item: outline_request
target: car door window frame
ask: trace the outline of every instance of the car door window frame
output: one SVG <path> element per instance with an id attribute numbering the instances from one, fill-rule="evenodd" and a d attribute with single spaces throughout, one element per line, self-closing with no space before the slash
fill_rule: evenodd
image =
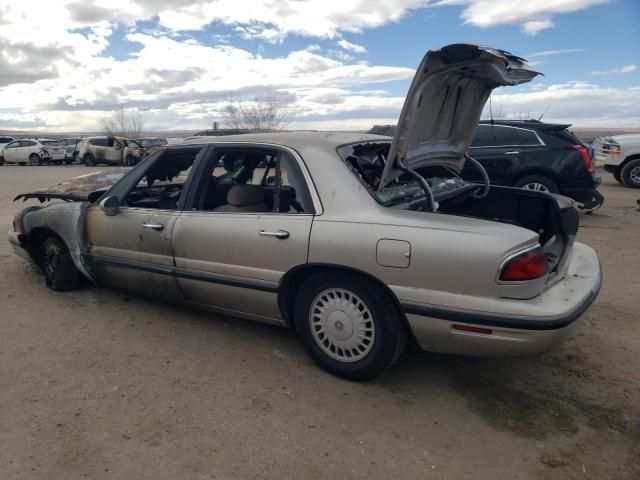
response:
<path id="1" fill-rule="evenodd" d="M 199 145 L 187 145 L 164 148 L 153 153 L 140 162 L 128 173 L 98 199 L 97 203 L 108 197 L 114 196 L 118 198 L 122 211 L 129 211 L 180 212 L 184 210 L 184 205 L 196 177 L 196 173 L 199 169 L 202 162 L 206 163 L 212 150 L 209 145 Z M 183 190 L 179 200 L 175 209 L 164 209 L 135 207 L 124 205 L 123 203 L 130 191 L 134 189 L 139 182 L 156 163 L 164 156 L 167 151 L 177 149 L 194 149 L 200 147 L 200 151 L 197 153 L 188 176 L 183 185 Z"/>
<path id="2" fill-rule="evenodd" d="M 210 145 L 211 150 L 206 160 L 201 161 L 197 169 L 193 169 L 193 177 L 200 180 L 194 180 L 186 194 L 183 210 L 196 213 L 207 214 L 260 215 L 290 215 L 301 216 L 322 214 L 322 207 L 318 194 L 307 167 L 303 160 L 296 151 L 285 146 L 261 143 L 232 143 L 221 142 Z M 312 211 L 299 213 L 285 212 L 225 212 L 209 210 L 201 210 L 196 208 L 199 194 L 202 190 L 204 181 L 208 180 L 209 161 L 215 158 L 217 150 L 232 150 L 241 149 L 266 151 L 271 150 L 287 154 L 292 161 L 292 165 L 302 184 L 302 193 L 305 197 Z"/>
<path id="3" fill-rule="evenodd" d="M 487 124 L 483 124 L 478 127 L 493 128 L 510 128 L 516 131 L 516 137 L 519 139 L 518 131 L 522 130 L 533 133 L 539 141 L 539 144 L 524 144 L 518 140 L 518 143 L 506 145 L 496 143 L 495 141 L 493 145 L 488 145 L 470 146 L 469 149 L 503 148 L 520 147 L 542 146 L 546 145 L 540 136 L 536 131 L 532 129 L 528 129 L 519 127 L 507 125 Z"/>

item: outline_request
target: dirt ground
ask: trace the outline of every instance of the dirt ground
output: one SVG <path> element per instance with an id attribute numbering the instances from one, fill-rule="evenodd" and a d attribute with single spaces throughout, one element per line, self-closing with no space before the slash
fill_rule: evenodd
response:
<path id="1" fill-rule="evenodd" d="M 351 383 L 324 373 L 313 364 L 294 335 L 286 330 L 186 309 L 102 288 L 86 287 L 76 292 L 56 293 L 45 289 L 43 277 L 11 253 L 8 243 L 0 239 L 0 479 L 294 479 L 389 478 L 414 479 L 640 479 L 640 320 L 638 299 L 640 287 L 640 214 L 634 210 L 640 191 L 619 187 L 607 173 L 602 172 L 606 205 L 598 213 L 583 217 L 578 239 L 597 248 L 605 273 L 604 287 L 594 306 L 583 316 L 577 335 L 554 351 L 541 357 L 518 359 L 481 359 L 430 354 L 411 349 L 391 372 L 369 383 Z M 0 166 L 0 231 L 8 231 L 13 213 L 24 205 L 12 202 L 13 195 L 95 170 L 77 166 L 43 167 Z"/>

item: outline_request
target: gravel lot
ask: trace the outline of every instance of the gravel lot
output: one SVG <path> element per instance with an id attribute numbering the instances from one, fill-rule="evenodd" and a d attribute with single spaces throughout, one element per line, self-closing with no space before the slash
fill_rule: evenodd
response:
<path id="1" fill-rule="evenodd" d="M 87 287 L 75 292 L 55 293 L 45 289 L 43 277 L 11 253 L 8 243 L 0 238 L 0 479 L 152 479 L 307 478 L 552 479 L 639 479 L 640 475 L 640 319 L 637 308 L 640 288 L 640 215 L 635 208 L 640 191 L 624 188 L 602 171 L 606 204 L 597 214 L 583 216 L 579 239 L 597 248 L 606 275 L 602 294 L 584 317 L 575 337 L 544 357 L 520 359 L 481 359 L 431 354 L 410 350 L 392 372 L 367 384 L 350 383 L 324 373 L 313 365 L 292 333 L 282 329 L 190 310 L 106 289 Z M 0 231 L 8 230 L 14 212 L 23 205 L 11 202 L 16 194 L 95 170 L 77 166 L 37 167 L 0 166 Z"/>

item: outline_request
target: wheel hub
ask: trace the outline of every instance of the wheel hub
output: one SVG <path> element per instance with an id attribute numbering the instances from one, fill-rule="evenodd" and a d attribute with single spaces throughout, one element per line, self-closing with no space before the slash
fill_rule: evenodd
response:
<path id="1" fill-rule="evenodd" d="M 635 184 L 640 185 L 640 166 L 636 166 L 638 167 L 634 167 L 630 172 L 630 176 L 629 174 L 631 181 Z"/>
<path id="2" fill-rule="evenodd" d="M 540 183 L 534 182 L 530 183 L 526 183 L 522 188 L 536 191 L 545 192 L 549 192 L 548 188 L 544 185 Z"/>
<path id="3" fill-rule="evenodd" d="M 317 345 L 329 356 L 342 362 L 354 362 L 362 359 L 368 354 L 373 346 L 375 331 L 373 319 L 369 309 L 362 299 L 349 290 L 333 288 L 319 293 L 312 303 L 309 318 L 312 334 Z"/>

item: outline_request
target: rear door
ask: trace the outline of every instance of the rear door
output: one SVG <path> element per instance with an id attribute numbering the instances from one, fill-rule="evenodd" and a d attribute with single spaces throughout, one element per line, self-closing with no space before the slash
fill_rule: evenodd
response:
<path id="1" fill-rule="evenodd" d="M 486 170 L 492 184 L 503 185 L 510 185 L 513 173 L 517 170 L 523 158 L 523 154 L 516 128 L 500 125 L 480 124 L 468 153 L 482 164 Z M 469 181 L 482 182 L 482 175 L 472 164 L 466 163 L 461 176 Z"/>
<path id="2" fill-rule="evenodd" d="M 174 251 L 178 283 L 190 301 L 225 311 L 239 313 L 248 317 L 270 322 L 281 322 L 282 318 L 278 307 L 277 290 L 283 275 L 292 268 L 307 263 L 309 237 L 315 208 L 312 202 L 304 167 L 293 152 L 267 147 L 242 147 L 218 148 L 203 174 L 198 192 L 191 206 L 178 219 L 174 232 Z M 240 189 L 255 193 L 253 200 L 241 201 L 236 194 Z"/>

